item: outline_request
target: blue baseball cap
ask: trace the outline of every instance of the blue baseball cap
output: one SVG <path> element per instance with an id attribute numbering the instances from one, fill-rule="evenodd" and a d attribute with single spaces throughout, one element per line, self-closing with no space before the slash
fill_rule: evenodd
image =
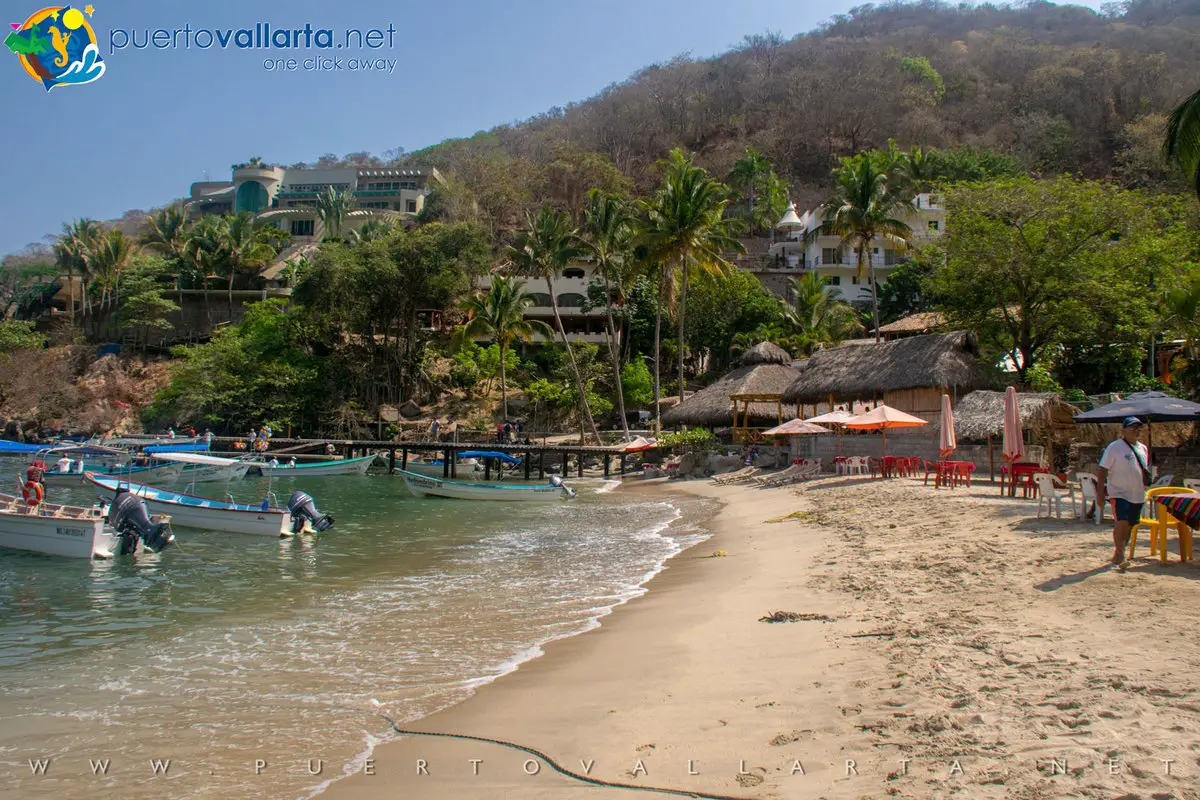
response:
<path id="1" fill-rule="evenodd" d="M 1122 423 L 1122 428 L 1128 428 L 1137 426 L 1141 426 L 1144 424 L 1142 420 L 1135 416 L 1129 416 L 1124 419 Z"/>

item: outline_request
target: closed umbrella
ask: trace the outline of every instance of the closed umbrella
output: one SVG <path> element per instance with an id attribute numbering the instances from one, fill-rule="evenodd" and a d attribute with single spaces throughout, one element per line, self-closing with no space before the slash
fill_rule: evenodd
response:
<path id="1" fill-rule="evenodd" d="M 1005 460 L 1011 463 L 1018 461 L 1025 455 L 1025 447 L 1015 387 L 1009 386 L 1006 390 L 1004 400 L 1004 415 L 1002 455 Z"/>
<path id="2" fill-rule="evenodd" d="M 886 431 L 891 428 L 915 427 L 928 424 L 926 420 L 911 415 L 881 403 L 872 411 L 853 417 L 845 423 L 845 427 L 852 429 L 865 430 L 880 430 L 883 437 L 883 456 L 886 457 Z"/>
<path id="3" fill-rule="evenodd" d="M 949 395 L 943 394 L 941 398 L 941 407 L 939 441 L 939 457 L 944 459 L 951 455 L 956 449 L 956 439 L 954 427 L 954 418 Z"/>

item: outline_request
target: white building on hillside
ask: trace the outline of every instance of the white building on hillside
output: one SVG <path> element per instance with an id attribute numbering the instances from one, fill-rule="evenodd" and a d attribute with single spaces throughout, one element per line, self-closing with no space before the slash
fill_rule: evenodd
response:
<path id="1" fill-rule="evenodd" d="M 560 315 L 569 341 L 602 344 L 606 341 L 606 321 L 605 310 L 602 305 L 584 310 L 589 285 L 595 276 L 594 266 L 585 262 L 571 264 L 554 277 L 554 288 Z M 553 330 L 557 331 L 547 285 L 544 278 L 520 276 L 525 282 L 524 291 L 534 297 L 536 303 L 526 309 L 525 318 L 545 322 Z M 485 276 L 479 280 L 480 288 L 486 292 L 490 284 L 490 276 Z M 534 342 L 545 340 L 540 336 L 535 336 Z"/>
<path id="2" fill-rule="evenodd" d="M 789 204 L 788 210 L 776 225 L 777 229 L 787 232 L 787 238 L 772 245 L 765 262 L 750 268 L 752 272 L 771 274 L 791 274 L 815 272 L 827 278 L 832 291 L 848 302 L 857 303 L 869 302 L 871 297 L 870 278 L 865 272 L 860 281 L 854 248 L 844 245 L 837 236 L 814 235 L 822 225 L 820 210 L 809 210 L 798 216 L 794 204 Z M 906 220 L 913 230 L 912 244 L 916 245 L 942 235 L 945 221 L 945 210 L 939 195 L 924 193 L 914 199 L 912 211 Z M 889 243 L 878 241 L 873 243 L 870 257 L 881 286 L 893 268 L 906 260 L 906 253 Z"/>

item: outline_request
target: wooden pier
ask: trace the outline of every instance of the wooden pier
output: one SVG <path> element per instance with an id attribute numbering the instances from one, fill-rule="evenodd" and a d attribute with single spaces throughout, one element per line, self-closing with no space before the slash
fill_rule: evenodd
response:
<path id="1" fill-rule="evenodd" d="M 443 477 L 456 479 L 459 453 L 477 451 L 497 452 L 520 458 L 525 479 L 532 479 L 534 472 L 539 480 L 545 479 L 547 465 L 560 464 L 559 476 L 567 477 L 570 457 L 575 456 L 577 477 L 583 478 L 585 457 L 596 459 L 602 464 L 604 478 L 614 474 L 625 475 L 631 463 L 640 464 L 642 452 L 624 453 L 611 447 L 579 445 L 519 444 L 504 444 L 488 442 L 406 442 L 362 440 L 271 438 L 268 454 L 277 455 L 329 454 L 329 446 L 347 458 L 373 453 L 387 453 L 389 473 L 394 473 L 396 468 L 406 469 L 412 453 L 433 454 L 442 460 Z M 491 480 L 493 472 L 498 479 L 505 475 L 498 458 L 484 458 L 484 480 Z M 211 450 L 232 451 L 232 442 L 247 440 L 217 437 L 213 439 Z"/>

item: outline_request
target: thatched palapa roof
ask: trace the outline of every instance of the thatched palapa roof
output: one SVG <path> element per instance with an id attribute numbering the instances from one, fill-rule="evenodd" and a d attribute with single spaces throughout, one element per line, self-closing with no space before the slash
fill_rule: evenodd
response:
<path id="1" fill-rule="evenodd" d="M 961 399 L 953 411 L 956 438 L 978 440 L 1003 436 L 1004 406 L 1004 392 L 980 390 L 972 392 Z M 1017 393 L 1018 411 L 1023 429 L 1044 432 L 1057 427 L 1074 432 L 1073 415 L 1080 412 L 1076 407 L 1064 401 L 1055 393 Z"/>
<path id="2" fill-rule="evenodd" d="M 792 358 L 785 350 L 771 343 L 764 342 L 753 347 L 742 356 L 739 367 L 664 413 L 662 418 L 664 425 L 685 425 L 710 427 L 733 425 L 731 396 L 738 394 L 781 394 L 796 378 L 799 372 L 790 366 Z M 753 403 L 750 408 L 751 421 L 777 422 L 779 410 L 775 403 Z"/>
<path id="3" fill-rule="evenodd" d="M 971 390 L 988 384 L 978 359 L 978 345 L 973 333 L 959 332 L 915 336 L 874 345 L 842 346 L 817 352 L 810 358 L 801 374 L 784 393 L 783 400 L 790 403 L 809 403 L 827 400 L 832 396 L 836 402 L 873 399 L 887 392 L 930 387 L 942 389 Z"/>

